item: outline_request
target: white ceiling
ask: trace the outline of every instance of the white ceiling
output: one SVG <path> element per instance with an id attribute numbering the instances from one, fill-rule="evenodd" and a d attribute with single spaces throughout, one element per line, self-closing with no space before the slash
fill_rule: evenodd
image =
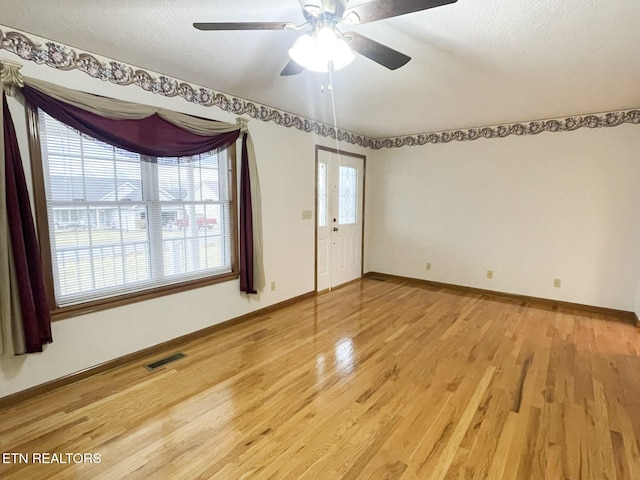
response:
<path id="1" fill-rule="evenodd" d="M 413 57 L 410 63 L 393 72 L 363 57 L 334 75 L 335 112 L 338 127 L 374 138 L 633 108 L 640 107 L 640 0 L 460 0 L 455 4 L 350 28 Z M 321 92 L 322 75 L 307 72 L 295 77 L 278 76 L 288 59 L 287 51 L 300 33 L 280 31 L 235 32 L 204 32 L 193 29 L 193 21 L 277 21 L 302 23 L 303 19 L 297 0 L 15 0 L 0 0 L 0 23 L 84 50 L 333 125 L 331 94 Z"/>

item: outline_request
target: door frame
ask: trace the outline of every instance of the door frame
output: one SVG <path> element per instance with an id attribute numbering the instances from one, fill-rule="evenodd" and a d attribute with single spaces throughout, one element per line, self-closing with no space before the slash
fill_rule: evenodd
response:
<path id="1" fill-rule="evenodd" d="M 366 191 L 366 155 L 359 154 L 316 144 L 315 149 L 315 171 L 314 176 L 315 180 L 314 197 L 314 201 L 315 213 L 313 218 L 314 222 L 314 291 L 318 293 L 318 258 L 318 175 L 319 153 L 321 151 L 362 159 L 363 163 L 362 192 L 362 210 L 361 233 L 361 246 L 360 271 L 361 279 L 364 274 L 364 252 L 365 246 L 364 235 L 365 231 Z"/>

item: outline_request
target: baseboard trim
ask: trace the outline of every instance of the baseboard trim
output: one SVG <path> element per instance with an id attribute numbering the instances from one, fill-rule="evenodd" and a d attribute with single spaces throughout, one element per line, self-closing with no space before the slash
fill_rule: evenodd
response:
<path id="1" fill-rule="evenodd" d="M 318 295 L 332 292 L 333 291 L 344 288 L 353 284 L 356 283 L 360 282 L 362 280 L 363 276 L 362 276 L 346 282 L 336 286 L 317 291 Z"/>
<path id="2" fill-rule="evenodd" d="M 478 294 L 510 299 L 514 300 L 541 303 L 554 306 L 585 311 L 617 317 L 627 323 L 632 323 L 640 328 L 640 321 L 636 313 L 628 311 L 568 302 L 563 301 L 523 295 L 458 285 L 433 281 L 429 280 L 375 272 L 369 272 L 364 275 L 365 278 L 371 277 L 375 277 L 429 286 L 435 288 L 443 288 L 455 290 L 460 292 Z"/>
<path id="3" fill-rule="evenodd" d="M 132 353 L 57 379 L 0 398 L 0 410 L 13 406 L 21 402 L 53 391 L 78 382 L 85 379 L 143 359 L 157 355 L 166 350 L 176 349 L 190 342 L 232 327 L 266 314 L 276 311 L 317 295 L 312 291 L 223 322 Z"/>

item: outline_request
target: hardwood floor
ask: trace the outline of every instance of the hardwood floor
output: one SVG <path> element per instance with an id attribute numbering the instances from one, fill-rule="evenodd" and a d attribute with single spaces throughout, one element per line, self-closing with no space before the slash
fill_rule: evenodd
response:
<path id="1" fill-rule="evenodd" d="M 640 479 L 640 330 L 610 316 L 397 281 L 364 280 L 216 333 L 180 348 L 188 357 L 149 373 L 143 365 L 158 358 L 127 365 L 0 412 L 0 478 L 7 479 L 346 479 Z M 85 464 L 65 454 L 93 454 Z M 38 463 L 54 457 L 67 463 Z"/>

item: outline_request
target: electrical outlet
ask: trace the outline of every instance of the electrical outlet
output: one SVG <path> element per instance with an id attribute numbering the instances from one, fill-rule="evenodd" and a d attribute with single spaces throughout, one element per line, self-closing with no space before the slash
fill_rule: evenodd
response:
<path id="1" fill-rule="evenodd" d="M 493 271 L 491 270 L 487 270 L 487 274 L 486 275 L 488 279 L 493 279 Z"/>
<path id="2" fill-rule="evenodd" d="M 426 264 L 426 270 L 431 270 L 431 264 L 432 263 L 428 262 Z"/>
<path id="3" fill-rule="evenodd" d="M 559 278 L 554 278 L 553 282 L 553 286 L 557 288 L 560 288 L 561 286 L 561 279 Z"/>
<path id="4" fill-rule="evenodd" d="M 275 291 L 276 289 L 276 282 L 274 281 L 272 281 L 270 287 L 271 291 Z"/>

